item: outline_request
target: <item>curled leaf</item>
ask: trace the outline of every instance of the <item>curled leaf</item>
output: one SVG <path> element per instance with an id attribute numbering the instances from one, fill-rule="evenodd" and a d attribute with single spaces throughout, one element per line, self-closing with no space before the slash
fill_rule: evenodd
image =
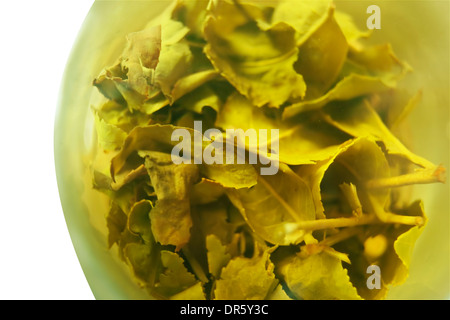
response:
<path id="1" fill-rule="evenodd" d="M 158 199 L 154 208 L 150 211 L 150 216 L 152 231 L 156 241 L 164 245 L 175 245 L 177 250 L 189 242 L 190 234 L 190 230 L 192 226 L 192 221 L 190 213 L 189 189 L 198 177 L 198 169 L 196 165 L 190 164 L 185 164 L 177 165 L 172 162 L 170 155 L 156 152 L 146 156 L 145 164 Z"/>
<path id="2" fill-rule="evenodd" d="M 240 8 L 226 1 L 222 1 L 212 4 L 209 14 L 204 24 L 204 37 L 208 41 L 204 51 L 216 69 L 242 94 L 246 96 L 257 106 L 269 105 L 274 107 L 278 107 L 291 98 L 300 98 L 304 96 L 306 87 L 302 76 L 295 71 L 293 65 L 297 58 L 298 51 L 295 38 L 295 30 L 286 23 L 278 23 L 265 30 L 261 29 L 257 22 L 249 19 Z M 262 17 L 263 13 L 258 7 L 250 4 L 240 4 L 245 12 L 250 12 L 253 17 L 258 16 Z"/>
<path id="3" fill-rule="evenodd" d="M 249 189 L 231 190 L 227 190 L 227 194 L 232 202 L 241 213 L 254 232 L 270 243 L 282 245 L 297 244 L 301 242 L 307 232 L 301 229 L 297 226 L 296 222 L 315 219 L 315 208 L 312 196 L 311 191 L 307 185 L 301 178 L 290 172 L 279 171 L 276 175 L 270 176 L 260 177 L 257 185 Z"/>
<path id="4" fill-rule="evenodd" d="M 293 258 L 290 262 L 285 262 L 280 271 L 289 290 L 297 299 L 314 300 L 360 300 L 361 298 L 358 294 L 356 289 L 352 284 L 348 275 L 347 270 L 343 268 L 341 260 L 331 255 L 324 251 L 302 258 L 298 256 Z"/>
<path id="5" fill-rule="evenodd" d="M 228 263 L 223 269 L 219 280 L 216 281 L 216 287 L 214 293 L 216 300 L 240 300 L 244 299 L 251 300 L 264 300 L 268 294 L 270 294 L 278 283 L 273 272 L 274 266 L 270 259 L 270 249 L 265 251 L 260 255 L 256 255 L 252 258 L 238 257 L 231 260 Z"/>

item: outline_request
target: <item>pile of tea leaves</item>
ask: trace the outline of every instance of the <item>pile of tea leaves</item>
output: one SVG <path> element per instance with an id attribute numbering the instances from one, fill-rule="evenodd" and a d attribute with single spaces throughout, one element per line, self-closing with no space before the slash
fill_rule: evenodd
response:
<path id="1" fill-rule="evenodd" d="M 143 29 L 129 34 L 121 56 L 92 82 L 103 98 L 103 103 L 92 107 L 98 144 L 92 167 L 93 187 L 110 198 L 110 209 L 106 216 L 108 244 L 128 266 L 133 278 L 154 297 L 167 299 L 382 299 L 390 287 L 405 282 L 414 245 L 427 222 L 421 199 L 408 199 L 407 189 L 414 184 L 443 182 L 445 169 L 412 152 L 406 145 L 406 137 L 400 129 L 409 112 L 420 102 L 421 93 L 398 89 L 398 83 L 413 70 L 407 63 L 397 58 L 389 44 L 370 44 L 371 31 L 359 29 L 349 15 L 341 11 L 330 1 L 286 1 L 177 0 Z M 212 150 L 211 145 L 228 129 L 278 130 L 279 135 L 244 143 L 245 163 L 209 163 L 197 160 Z M 188 131 L 192 147 L 174 156 L 173 151 L 181 142 L 172 138 L 176 129 Z M 367 272 L 370 265 L 381 269 L 379 283 L 372 283 Z M 260 172 L 269 164 L 261 159 L 277 163 L 277 174 L 265 175 Z M 248 161 L 252 152 L 260 156 L 257 164 Z"/>

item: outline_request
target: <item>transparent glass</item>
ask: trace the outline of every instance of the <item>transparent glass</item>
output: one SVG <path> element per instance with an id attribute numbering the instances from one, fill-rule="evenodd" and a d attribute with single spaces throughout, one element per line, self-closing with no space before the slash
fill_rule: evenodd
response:
<path id="1" fill-rule="evenodd" d="M 104 218 L 107 210 L 107 199 L 100 193 L 92 189 L 89 171 L 89 163 L 94 147 L 93 119 L 90 110 L 90 105 L 95 102 L 97 93 L 91 84 L 93 80 L 105 66 L 111 65 L 120 53 L 125 43 L 125 34 L 142 29 L 150 19 L 160 13 L 171 1 L 96 1 L 87 16 L 73 48 L 61 87 L 59 104 L 55 124 L 55 161 L 60 197 L 71 238 L 83 271 L 96 299 L 149 299 L 147 292 L 139 288 L 132 279 L 127 266 L 120 261 L 114 251 L 108 250 L 106 240 L 106 223 Z M 412 150 L 436 163 L 441 163 L 449 170 L 450 129 L 449 118 L 450 101 L 449 26 L 450 9 L 448 1 L 376 1 L 381 10 L 381 30 L 375 30 L 372 37 L 374 42 L 390 42 L 398 56 L 410 63 L 416 71 L 409 77 L 408 88 L 423 88 L 423 101 L 412 113 L 409 119 L 411 131 Z M 450 295 L 450 258 L 449 183 L 414 187 L 412 199 L 421 198 L 424 202 L 429 221 L 414 250 L 409 277 L 404 285 L 391 289 L 387 299 L 448 299 Z M 373 2 L 359 1 L 336 1 L 337 7 L 351 14 L 360 26 L 364 26 L 368 16 L 366 9 Z"/>

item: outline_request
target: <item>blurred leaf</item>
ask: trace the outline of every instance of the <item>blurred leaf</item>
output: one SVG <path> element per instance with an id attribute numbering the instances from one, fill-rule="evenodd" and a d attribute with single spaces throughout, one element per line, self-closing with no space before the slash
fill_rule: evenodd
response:
<path id="1" fill-rule="evenodd" d="M 116 126 L 108 123 L 101 119 L 98 114 L 95 114 L 95 126 L 97 134 L 98 140 L 98 144 L 103 150 L 110 151 L 118 150 L 122 146 L 123 142 L 127 135 L 125 132 Z"/>
<path id="2" fill-rule="evenodd" d="M 285 23 L 292 26 L 296 32 L 295 37 L 297 46 L 304 44 L 320 27 L 327 19 L 329 11 L 332 7 L 332 1 L 302 1 L 296 2 L 294 6 L 291 0 L 281 0 L 274 10 L 271 20 L 272 25 L 279 23 Z"/>
<path id="3" fill-rule="evenodd" d="M 298 59 L 294 65 L 295 70 L 302 75 L 305 80 L 307 88 L 306 95 L 306 99 L 312 99 L 320 96 L 324 94 L 336 80 L 347 57 L 347 51 L 348 47 L 346 39 L 334 17 L 334 6 L 328 8 L 325 20 L 320 25 L 311 35 L 299 48 L 299 54 Z M 312 2 L 301 2 L 309 4 Z M 317 3 L 322 3 L 322 1 L 317 1 Z"/>
<path id="4" fill-rule="evenodd" d="M 285 108 L 283 114 L 283 118 L 287 119 L 303 112 L 320 109 L 329 103 L 335 101 L 342 101 L 349 100 L 374 93 L 384 92 L 396 87 L 399 80 L 403 78 L 406 73 L 410 71 L 410 67 L 395 56 L 390 45 L 380 45 L 378 46 L 364 47 L 363 49 L 350 51 L 346 62 L 342 69 L 337 83 L 331 89 L 321 96 L 316 98 L 295 103 Z"/>

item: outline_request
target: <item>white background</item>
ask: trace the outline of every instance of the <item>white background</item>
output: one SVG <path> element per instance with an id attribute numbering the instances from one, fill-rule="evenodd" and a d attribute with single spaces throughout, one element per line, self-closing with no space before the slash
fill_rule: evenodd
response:
<path id="1" fill-rule="evenodd" d="M 53 153 L 53 131 L 58 91 L 67 59 L 79 29 L 92 4 L 92 0 L 37 0 L 5 1 L 1 0 L 0 5 L 0 194 L 0 300 L 43 300 L 94 299 L 80 266 L 71 242 L 60 203 L 55 175 Z"/>

